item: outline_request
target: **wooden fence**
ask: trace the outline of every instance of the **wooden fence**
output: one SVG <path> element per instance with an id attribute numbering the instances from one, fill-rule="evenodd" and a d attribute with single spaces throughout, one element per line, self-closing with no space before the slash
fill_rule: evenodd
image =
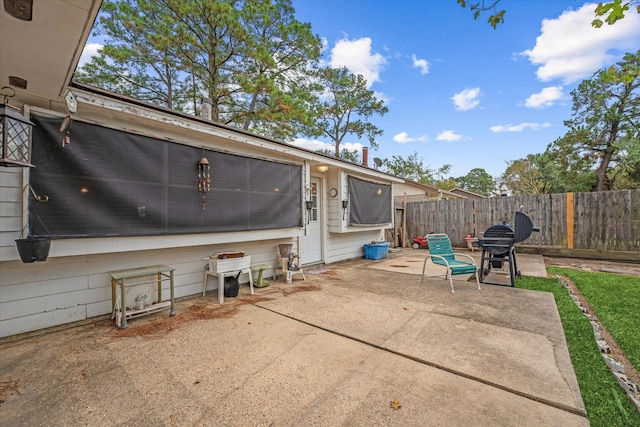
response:
<path id="1" fill-rule="evenodd" d="M 402 197 L 396 198 L 396 236 L 404 236 L 404 246 L 410 246 L 413 237 L 430 233 L 447 233 L 455 246 L 465 246 L 465 234 L 471 234 L 479 238 L 487 228 L 504 221 L 512 223 L 517 210 L 529 215 L 535 227 L 540 227 L 540 232 L 534 232 L 529 239 L 519 245 L 533 252 L 564 256 L 588 257 L 606 259 L 620 259 L 640 262 L 640 190 L 627 190 L 604 192 L 552 194 L 481 199 L 465 199 L 412 202 L 403 203 Z M 405 223 L 405 234 L 401 231 Z"/>

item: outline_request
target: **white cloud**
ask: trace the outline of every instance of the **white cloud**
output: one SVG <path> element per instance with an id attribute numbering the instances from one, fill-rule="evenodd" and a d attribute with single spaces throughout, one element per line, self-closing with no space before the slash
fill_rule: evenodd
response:
<path id="1" fill-rule="evenodd" d="M 591 27 L 591 22 L 595 17 L 594 12 L 596 5 L 592 3 L 583 5 L 580 9 L 564 11 L 557 19 L 546 19 L 542 21 L 541 34 L 537 37 L 535 46 L 531 49 L 523 51 L 522 55 L 527 56 L 531 63 L 540 66 L 537 70 L 537 77 L 542 81 L 560 79 L 566 84 L 586 78 L 598 70 L 614 63 L 626 52 L 636 50 L 640 42 L 640 14 L 630 11 L 625 14 L 625 18 L 612 25 L 604 25 L 599 29 Z"/>
<path id="2" fill-rule="evenodd" d="M 526 107 L 539 109 L 540 108 L 553 106 L 555 102 L 563 97 L 562 86 L 553 86 L 542 89 L 542 91 L 538 93 L 533 94 L 528 98 L 526 99 L 525 104 Z"/>
<path id="3" fill-rule="evenodd" d="M 406 143 L 419 141 L 420 142 L 424 142 L 428 140 L 428 138 L 426 135 L 422 135 L 415 137 L 410 137 L 406 132 L 403 132 L 396 134 L 393 138 L 394 141 L 401 144 L 405 144 Z"/>
<path id="4" fill-rule="evenodd" d="M 288 143 L 292 145 L 298 147 L 303 148 L 314 151 L 323 150 L 328 150 L 333 153 L 335 149 L 335 145 L 333 143 L 325 142 L 316 139 L 312 140 L 307 139 L 303 138 L 297 138 L 292 141 Z M 346 149 L 352 152 L 355 151 L 362 152 L 363 145 L 360 143 L 345 143 L 340 145 L 340 150 Z"/>
<path id="5" fill-rule="evenodd" d="M 355 74 L 360 74 L 366 79 L 368 89 L 374 83 L 380 80 L 379 75 L 387 61 L 383 55 L 371 52 L 371 39 L 367 37 L 354 40 L 342 39 L 336 42 L 331 51 L 330 67 L 337 68 L 345 67 Z"/>
<path id="6" fill-rule="evenodd" d="M 451 98 L 455 106 L 456 110 L 463 111 L 471 110 L 477 106 L 481 102 L 477 99 L 480 94 L 480 88 L 477 87 L 472 89 L 466 89 L 460 92 L 455 94 Z"/>
<path id="7" fill-rule="evenodd" d="M 463 138 L 463 136 L 455 133 L 455 131 L 451 130 L 445 130 L 439 134 L 436 138 L 437 140 L 442 141 L 446 141 L 450 142 L 457 141 Z"/>
<path id="8" fill-rule="evenodd" d="M 412 57 L 413 65 L 414 67 L 419 69 L 421 74 L 424 75 L 429 73 L 429 62 L 424 59 L 418 59 L 415 54 Z"/>
<path id="9" fill-rule="evenodd" d="M 512 132 L 521 132 L 525 130 L 525 129 L 538 130 L 543 128 L 547 128 L 551 126 L 551 124 L 547 122 L 543 123 L 524 122 L 516 125 L 498 125 L 490 127 L 490 130 L 495 133 Z"/>
<path id="10" fill-rule="evenodd" d="M 90 62 L 92 57 L 97 55 L 99 50 L 103 48 L 103 45 L 98 43 L 87 43 L 84 48 L 77 67 L 81 67 L 87 63 Z"/>

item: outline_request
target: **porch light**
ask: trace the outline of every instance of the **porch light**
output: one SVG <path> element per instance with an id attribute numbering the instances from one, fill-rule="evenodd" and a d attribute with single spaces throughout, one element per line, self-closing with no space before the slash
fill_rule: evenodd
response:
<path id="1" fill-rule="evenodd" d="M 2 146 L 2 158 L 0 161 L 0 165 L 8 167 L 34 167 L 30 162 L 31 151 L 30 140 L 30 129 L 34 124 L 21 115 L 18 109 L 8 103 L 8 98 L 15 96 L 15 91 L 10 87 L 1 87 L 0 92 L 12 91 L 14 94 L 4 94 L 4 101 L 0 105 L 0 142 Z"/>
<path id="2" fill-rule="evenodd" d="M 313 200 L 309 200 L 305 201 L 305 204 L 308 214 L 307 213 L 308 224 L 310 223 L 311 211 L 313 207 Z"/>
<path id="3" fill-rule="evenodd" d="M 342 200 L 343 216 L 343 222 L 345 219 L 346 210 L 348 206 L 348 200 Z"/>
<path id="4" fill-rule="evenodd" d="M 318 171 L 321 172 L 327 172 L 329 168 L 329 166 L 327 165 L 318 165 L 317 168 Z"/>

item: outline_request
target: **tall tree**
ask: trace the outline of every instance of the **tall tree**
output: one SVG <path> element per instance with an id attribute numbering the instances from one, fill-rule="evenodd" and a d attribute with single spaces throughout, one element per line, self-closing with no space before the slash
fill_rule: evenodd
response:
<path id="1" fill-rule="evenodd" d="M 184 79 L 178 72 L 176 52 L 169 40 L 171 33 L 175 31 L 174 24 L 168 15 L 168 11 L 163 4 L 152 0 L 106 0 L 102 3 L 100 16 L 93 31 L 106 37 L 106 44 L 99 54 L 90 62 L 76 72 L 74 78 L 79 81 L 96 85 L 100 87 L 170 108 L 181 109 L 184 104 L 184 96 L 176 103 L 176 98 Z"/>
<path id="2" fill-rule="evenodd" d="M 509 162 L 505 171 L 499 179 L 500 182 L 506 184 L 513 195 L 537 195 L 547 193 L 545 192 L 547 180 L 541 170 L 539 159 L 540 155 L 530 154 L 527 157 Z"/>
<path id="3" fill-rule="evenodd" d="M 639 162 L 635 148 L 640 144 L 640 51 L 633 54 L 626 54 L 621 62 L 605 70 L 601 70 L 591 79 L 585 80 L 571 93 L 573 101 L 572 118 L 564 123 L 570 129 L 565 135 L 554 142 L 547 149 L 547 154 L 558 162 L 565 162 L 570 168 L 577 165 L 580 169 L 584 169 L 585 163 L 595 173 L 595 181 L 592 191 L 601 191 L 616 188 L 615 182 L 621 176 L 611 172 L 617 168 L 623 173 Z"/>
<path id="4" fill-rule="evenodd" d="M 307 114 L 313 101 L 314 88 L 307 71 L 318 59 L 321 49 L 321 40 L 312 34 L 310 26 L 296 20 L 290 0 L 105 0 L 97 30 L 108 38 L 100 58 L 77 74 L 79 79 L 109 88 L 124 87 L 130 95 L 172 108 L 178 107 L 198 114 L 202 97 L 212 100 L 212 120 L 279 138 L 292 137 L 297 133 L 299 122 L 309 122 Z M 109 71 L 118 71 L 117 77 L 109 79 Z"/>
<path id="5" fill-rule="evenodd" d="M 405 158 L 401 156 L 393 156 L 389 159 L 383 159 L 383 170 L 393 175 L 424 184 L 431 185 L 435 185 L 439 183 L 449 171 L 451 166 L 447 164 L 436 170 L 429 167 L 424 164 L 423 157 L 416 151 Z"/>
<path id="6" fill-rule="evenodd" d="M 494 178 L 483 168 L 475 168 L 471 170 L 464 176 L 456 178 L 456 180 L 463 189 L 486 196 L 490 195 L 494 192 L 496 185 Z"/>
<path id="7" fill-rule="evenodd" d="M 371 148 L 375 149 L 379 146 L 375 138 L 381 135 L 383 131 L 368 121 L 374 115 L 384 115 L 388 110 L 383 101 L 376 98 L 372 90 L 367 89 L 366 82 L 363 76 L 353 74 L 346 68 L 327 68 L 319 68 L 314 75 L 318 84 L 323 88 L 323 93 L 319 94 L 318 98 L 313 107 L 312 120 L 302 131 L 306 136 L 317 137 L 324 136 L 330 138 L 335 146 L 334 156 L 340 157 L 340 146 L 347 135 L 354 135 L 359 139 L 366 136 Z"/>
<path id="8" fill-rule="evenodd" d="M 294 10 L 289 0 L 246 0 L 242 9 L 241 17 L 242 23 L 249 36 L 242 64 L 242 71 L 238 76 L 238 80 L 245 94 L 245 105 L 241 114 L 244 129 L 281 138 L 292 137 L 297 133 L 297 123 L 308 123 L 307 109 L 312 101 L 313 84 L 306 72 L 319 58 L 321 51 L 321 41 L 318 36 L 313 35 L 309 24 L 299 22 L 295 19 Z"/>

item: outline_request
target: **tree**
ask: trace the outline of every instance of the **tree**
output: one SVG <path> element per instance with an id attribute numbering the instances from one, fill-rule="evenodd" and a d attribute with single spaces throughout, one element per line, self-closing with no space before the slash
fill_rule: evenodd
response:
<path id="1" fill-rule="evenodd" d="M 513 195 L 537 195 L 546 193 L 545 188 L 546 182 L 545 177 L 541 170 L 539 159 L 540 155 L 530 154 L 526 158 L 516 160 L 509 162 L 506 170 L 500 178 L 500 182 L 504 183 L 511 191 Z"/>
<path id="2" fill-rule="evenodd" d="M 382 100 L 377 99 L 372 91 L 367 89 L 365 80 L 363 76 L 353 74 L 345 67 L 337 69 L 327 67 L 316 70 L 314 76 L 317 82 L 323 89 L 322 93 L 317 95 L 317 99 L 312 107 L 311 122 L 305 125 L 302 131 L 306 136 L 315 137 L 325 136 L 331 139 L 335 146 L 334 156 L 340 157 L 340 146 L 347 135 L 354 135 L 358 138 L 366 137 L 371 148 L 376 149 L 378 145 L 376 138 L 384 132 L 367 120 L 375 114 L 382 116 L 389 110 Z"/>
<path id="3" fill-rule="evenodd" d="M 87 83 L 125 86 L 130 95 L 172 108 L 181 107 L 198 115 L 202 97 L 212 100 L 212 120 L 278 138 L 292 137 L 297 134 L 297 122 L 309 122 L 307 114 L 314 100 L 307 70 L 320 56 L 321 40 L 311 33 L 310 25 L 296 21 L 290 0 L 105 0 L 97 30 L 109 37 L 100 57 L 91 67 L 84 67 L 79 75 Z M 119 73 L 112 82 L 106 79 L 111 67 Z M 95 74 L 100 65 L 105 72 Z"/>
<path id="4" fill-rule="evenodd" d="M 492 194 L 496 186 L 496 183 L 492 176 L 486 172 L 483 168 L 474 168 L 466 175 L 455 179 L 461 188 L 481 195 L 488 196 Z"/>
<path id="5" fill-rule="evenodd" d="M 636 147 L 640 144 L 640 50 L 633 54 L 626 54 L 617 65 L 596 73 L 594 78 L 585 80 L 571 93 L 573 102 L 572 118 L 564 123 L 570 130 L 547 148 L 547 154 L 558 164 L 566 164 L 567 170 L 588 171 L 596 177 L 591 191 L 601 191 L 617 188 L 616 181 L 629 174 L 640 161 Z"/>
<path id="6" fill-rule="evenodd" d="M 402 178 L 428 185 L 436 185 L 449 171 L 451 166 L 447 164 L 443 165 L 440 169 L 436 170 L 424 165 L 423 157 L 416 151 L 405 158 L 398 156 L 393 156 L 389 159 L 383 159 L 383 171 Z"/>
<path id="7" fill-rule="evenodd" d="M 176 103 L 176 95 L 184 77 L 179 76 L 176 52 L 168 41 L 175 28 L 168 16 L 168 11 L 162 3 L 156 1 L 134 0 L 104 0 L 101 7 L 101 13 L 94 31 L 107 37 L 107 43 L 98 55 L 77 71 L 74 77 L 78 81 L 91 84 L 129 96 L 169 108 L 181 110 L 185 100 Z"/>

